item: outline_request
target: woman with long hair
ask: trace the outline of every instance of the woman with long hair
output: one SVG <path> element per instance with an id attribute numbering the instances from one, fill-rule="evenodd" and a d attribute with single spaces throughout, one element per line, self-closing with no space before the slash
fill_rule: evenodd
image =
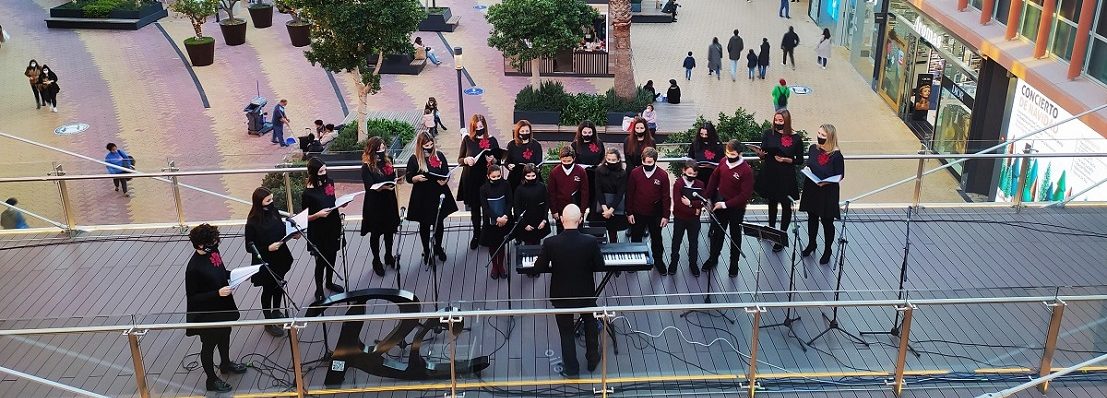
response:
<path id="1" fill-rule="evenodd" d="M 326 289 L 336 293 L 345 292 L 344 288 L 332 282 L 338 252 L 345 240 L 340 212 L 335 208 L 336 198 L 334 182 L 328 177 L 326 164 L 318 158 L 312 157 L 307 161 L 307 181 L 302 196 L 302 207 L 308 211 L 307 237 L 310 243 L 309 249 L 316 258 L 315 269 L 315 296 L 317 300 L 324 298 L 324 279 Z"/>
<path id="2" fill-rule="evenodd" d="M 687 157 L 696 162 L 697 175 L 697 179 L 706 184 L 711 174 L 723 158 L 723 146 L 719 139 L 716 128 L 712 122 L 708 121 L 703 124 L 699 129 L 696 136 L 689 146 Z"/>
<path id="3" fill-rule="evenodd" d="M 496 165 L 487 169 L 487 181 L 480 189 L 481 206 L 483 207 L 483 226 L 480 237 L 480 244 L 488 249 L 492 265 L 490 276 L 493 279 L 508 278 L 509 274 L 505 266 L 505 254 L 506 248 L 503 244 L 504 240 L 512 226 L 512 193 L 505 180 L 500 166 Z"/>
<path id="4" fill-rule="evenodd" d="M 816 46 L 817 61 L 825 71 L 831 52 L 832 43 L 831 40 L 831 34 L 828 28 L 824 28 L 820 40 Z"/>
<path id="5" fill-rule="evenodd" d="M 48 65 L 44 64 L 38 78 L 38 84 L 41 92 L 43 105 L 49 105 L 52 112 L 57 112 L 57 97 L 60 91 L 60 87 L 57 82 L 58 78 Z"/>
<path id="6" fill-rule="evenodd" d="M 590 222 L 601 223 L 607 230 L 609 242 L 617 242 L 618 231 L 626 230 L 628 226 L 625 209 L 625 195 L 628 171 L 624 168 L 619 150 L 612 148 L 606 150 L 604 163 L 596 168 L 595 192 L 594 196 L 596 205 L 590 215 Z"/>
<path id="7" fill-rule="evenodd" d="M 522 223 L 516 231 L 516 238 L 528 245 L 537 245 L 541 239 L 549 234 L 551 229 L 547 219 L 550 209 L 548 189 L 539 179 L 539 167 L 533 164 L 527 164 L 519 167 L 523 182 L 513 191 L 513 210 L 515 214 L 515 219 Z"/>
<path id="8" fill-rule="evenodd" d="M 443 130 L 443 131 L 447 131 L 448 129 L 442 122 L 439 111 L 437 101 L 434 97 L 429 97 L 425 105 L 425 110 L 430 110 L 433 116 L 433 121 L 436 123 L 434 124 Z"/>
<path id="9" fill-rule="evenodd" d="M 768 225 L 776 228 L 777 210 L 779 206 L 781 216 L 780 229 L 787 232 L 792 218 L 792 201 L 799 196 L 797 173 L 798 167 L 804 163 L 802 138 L 793 130 L 789 110 L 780 110 L 773 117 L 772 128 L 763 132 L 760 147 L 753 147 L 762 162 L 762 168 L 755 181 L 755 191 L 767 200 L 768 208 Z M 773 246 L 773 252 L 780 252 L 785 247 L 778 243 Z"/>
<path id="10" fill-rule="evenodd" d="M 38 80 L 41 73 L 41 68 L 35 59 L 31 59 L 25 70 L 25 76 L 27 77 L 36 101 L 36 109 L 41 109 L 45 102 L 41 92 Z"/>
<path id="11" fill-rule="evenodd" d="M 468 125 L 468 134 L 462 138 L 459 153 L 459 163 L 463 168 L 458 188 L 458 199 L 464 203 L 470 210 L 471 225 L 473 233 L 469 246 L 471 250 L 475 250 L 479 243 L 481 235 L 482 219 L 482 207 L 480 191 L 487 180 L 488 170 L 498 164 L 503 152 L 499 146 L 496 138 L 491 136 L 488 130 L 488 124 L 483 114 L 473 114 Z"/>
<path id="12" fill-rule="evenodd" d="M 627 170 L 632 170 L 642 164 L 642 150 L 647 147 L 655 147 L 654 138 L 648 133 L 648 122 L 643 117 L 635 117 L 631 125 L 631 132 L 624 141 L 623 150 L 625 157 Z"/>
<path id="13" fill-rule="evenodd" d="M 373 258 L 373 270 L 379 276 L 384 276 L 385 272 L 384 265 L 394 268 L 398 268 L 393 252 L 394 235 L 401 222 L 399 212 L 397 195 L 395 190 L 396 172 L 383 140 L 379 137 L 372 137 L 367 141 L 362 157 L 361 175 L 365 192 L 362 215 L 361 236 L 370 235 L 370 247 Z M 382 235 L 384 239 L 385 255 L 383 265 L 379 255 Z M 380 183 L 386 183 L 374 189 L 373 186 Z"/>
<path id="14" fill-rule="evenodd" d="M 253 264 L 265 263 L 261 270 L 251 278 L 253 284 L 262 288 L 261 303 L 265 319 L 283 318 L 287 316 L 281 310 L 281 299 L 284 293 L 280 283 L 291 268 L 293 257 L 284 240 L 286 228 L 279 212 L 274 205 L 274 196 L 267 188 L 259 187 L 252 193 L 252 205 L 246 221 L 244 234 L 246 250 L 253 255 Z M 285 335 L 285 331 L 277 325 L 266 325 L 265 330 L 274 337 L 281 337 Z M 294 238 L 300 238 L 297 233 Z"/>
<path id="15" fill-rule="evenodd" d="M 523 166 L 527 164 L 541 165 L 544 157 L 543 149 L 541 143 L 532 138 L 532 126 L 530 122 L 526 120 L 520 120 L 514 125 L 513 132 L 513 140 L 507 144 L 505 163 L 509 170 L 508 179 L 510 186 L 513 191 L 519 186 L 523 176 Z M 541 175 L 539 174 L 539 178 L 541 181 Z"/>
<path id="16" fill-rule="evenodd" d="M 447 184 L 450 171 L 445 155 L 437 150 L 434 138 L 426 133 L 420 133 L 416 140 L 416 149 L 409 159 L 407 165 L 406 179 L 412 186 L 408 208 L 407 220 L 419 222 L 419 233 L 423 249 L 423 261 L 429 261 L 432 248 L 439 261 L 446 261 L 447 257 L 443 247 L 444 219 L 459 209 Z M 434 225 L 435 247 L 430 246 L 430 230 Z"/>
<path id="17" fill-rule="evenodd" d="M 808 243 L 801 253 L 805 257 L 813 253 L 817 247 L 816 240 L 819 223 L 823 226 L 825 248 L 819 263 L 824 265 L 829 263 L 835 236 L 834 220 L 840 218 L 840 182 L 825 182 L 815 183 L 809 178 L 805 178 L 799 209 L 808 213 Z M 817 143 L 809 147 L 805 164 L 813 174 L 821 179 L 836 176 L 844 176 L 844 158 L 838 146 L 838 141 L 835 127 L 830 124 L 824 124 L 818 128 Z"/>
<path id="18" fill-rule="evenodd" d="M 576 155 L 576 162 L 585 168 L 586 174 L 590 183 L 589 188 L 589 192 L 595 192 L 595 169 L 599 166 L 603 164 L 605 156 L 605 149 L 604 144 L 600 138 L 595 124 L 588 120 L 584 120 L 578 126 L 574 138 L 570 145 L 573 151 Z M 596 195 L 590 195 L 590 203 L 584 204 L 591 208 L 595 208 L 596 199 Z M 581 210 L 587 210 L 583 205 Z"/>

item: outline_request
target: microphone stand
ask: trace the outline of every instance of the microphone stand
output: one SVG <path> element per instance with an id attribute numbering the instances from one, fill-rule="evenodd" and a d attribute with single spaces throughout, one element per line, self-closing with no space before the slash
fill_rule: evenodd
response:
<path id="1" fill-rule="evenodd" d="M 911 226 L 913 215 L 917 210 L 914 206 L 908 206 L 907 210 L 906 227 L 906 233 L 903 258 L 899 278 L 899 285 L 898 289 L 897 300 L 904 300 L 906 293 L 904 285 L 907 279 L 908 265 L 908 261 L 911 243 Z M 862 331 L 858 333 L 863 336 L 868 335 L 885 334 L 897 337 L 900 337 L 900 311 L 896 311 L 895 317 L 889 331 Z M 908 348 L 917 358 L 922 356 L 908 344 Z"/>
<path id="2" fill-rule="evenodd" d="M 435 250 L 437 250 L 438 244 L 436 237 L 439 227 L 441 210 L 444 202 L 445 194 L 440 194 L 439 201 L 436 211 L 436 216 L 432 223 L 431 232 L 429 238 L 429 244 L 427 254 L 425 261 L 432 271 L 432 275 L 434 290 L 434 307 L 436 312 L 440 310 L 439 303 L 439 280 L 437 270 L 437 262 Z"/>
<path id="3" fill-rule="evenodd" d="M 346 232 L 346 215 L 339 210 L 339 214 L 341 225 L 340 234 L 338 238 L 338 247 L 341 248 L 342 253 L 343 273 L 345 277 L 342 280 L 346 292 L 350 291 L 348 276 L 349 276 L 348 263 L 348 245 L 344 243 L 346 242 L 345 236 Z"/>
<path id="4" fill-rule="evenodd" d="M 291 296 L 284 290 L 287 285 L 287 281 L 284 278 L 278 277 L 276 273 L 271 269 L 268 263 L 261 254 L 262 252 L 258 250 L 255 244 L 251 241 L 250 246 L 257 255 L 261 263 L 262 268 L 268 272 L 273 280 L 277 283 L 281 291 L 282 296 L 289 301 L 297 313 L 301 310 L 299 306 Z M 287 243 L 282 241 L 282 245 Z"/>
<path id="5" fill-rule="evenodd" d="M 792 225 L 793 238 L 791 258 L 791 268 L 787 296 L 788 302 L 792 302 L 795 289 L 795 280 L 797 261 L 797 252 L 800 240 L 799 229 L 799 223 L 793 220 Z M 796 333 L 792 325 L 803 317 L 798 316 L 792 318 L 793 307 L 787 307 L 785 319 L 779 323 L 760 326 L 763 328 L 768 328 L 782 326 L 788 329 L 786 336 L 794 338 L 801 343 L 803 342 Z M 797 214 L 796 210 L 796 201 L 792 201 L 792 215 Z M 807 352 L 806 345 L 800 344 L 801 351 Z M 806 268 L 804 270 L 804 277 L 807 278 Z"/>
<path id="6" fill-rule="evenodd" d="M 331 271 L 334 274 L 342 281 L 346 284 L 346 279 L 339 275 L 333 264 L 327 259 L 313 242 L 308 238 L 306 233 L 292 217 L 287 217 L 286 220 L 304 239 L 309 247 L 314 251 L 318 258 L 322 259 L 324 263 Z M 339 239 L 342 238 L 341 234 Z"/>
<path id="7" fill-rule="evenodd" d="M 845 251 L 848 241 L 846 238 L 846 230 L 847 225 L 850 201 L 846 201 L 843 214 L 841 218 L 842 222 L 842 230 L 838 242 L 838 255 L 837 264 L 838 272 L 834 298 L 835 302 L 839 301 L 844 267 Z M 844 334 L 856 343 L 868 347 L 870 344 L 860 337 L 849 332 L 841 328 L 837 318 L 838 311 L 839 307 L 834 305 L 831 317 L 827 317 L 825 313 L 821 314 L 828 323 L 827 328 L 805 343 L 812 347 L 812 343 L 825 335 L 832 330 L 836 330 Z"/>
<path id="8" fill-rule="evenodd" d="M 727 229 L 722 227 L 722 223 L 716 218 L 713 211 L 709 210 L 709 206 L 710 202 L 697 193 L 693 195 L 703 201 L 705 205 L 704 210 L 715 224 L 711 226 L 718 225 L 725 239 L 729 240 L 733 250 L 739 250 L 739 255 L 744 256 L 741 252 L 741 248 L 735 244 Z M 724 312 L 717 310 L 711 312 L 696 310 L 687 310 L 679 316 L 684 317 L 691 313 L 702 313 L 713 316 L 721 316 L 732 324 L 736 324 L 736 320 L 728 316 Z M 707 290 L 703 303 L 712 303 L 712 281 L 715 277 L 715 273 L 710 271 L 714 271 L 716 267 L 709 270 L 705 270 L 704 273 L 709 273 L 707 280 Z M 712 253 L 708 253 L 709 258 Z"/>
<path id="9" fill-rule="evenodd" d="M 399 211 L 400 215 L 400 224 L 397 231 L 393 235 L 398 235 L 399 239 L 393 239 L 392 250 L 394 258 L 393 268 L 397 270 L 396 275 L 396 286 L 397 290 L 402 290 L 401 277 L 399 270 L 401 257 L 400 251 L 396 250 L 398 244 L 398 240 L 403 238 L 403 228 L 407 211 L 407 207 L 401 207 Z"/>
<path id="10" fill-rule="evenodd" d="M 502 250 L 506 248 L 507 243 L 511 240 L 517 229 L 522 224 L 522 220 L 526 213 L 526 208 L 518 217 L 516 221 L 512 227 L 505 236 L 502 242 L 496 250 L 491 253 L 489 261 L 485 267 L 487 268 L 490 266 L 494 256 Z M 508 284 L 508 309 L 512 310 L 512 303 L 511 282 L 510 271 L 508 270 L 508 276 L 506 277 Z M 515 319 L 513 314 L 508 317 L 511 321 L 506 333 L 506 339 L 510 339 L 512 333 L 515 325 Z M 505 252 L 505 261 L 507 260 Z"/>

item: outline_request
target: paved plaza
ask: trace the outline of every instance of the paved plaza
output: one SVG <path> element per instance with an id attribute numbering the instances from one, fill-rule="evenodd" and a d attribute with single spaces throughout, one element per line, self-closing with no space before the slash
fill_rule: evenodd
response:
<path id="1" fill-rule="evenodd" d="M 287 98 L 292 135 L 299 135 L 316 119 L 337 123 L 344 119 L 343 101 L 352 113 L 358 105 L 351 74 L 334 74 L 335 86 L 326 71 L 305 61 L 300 48 L 292 47 L 282 26 L 289 16 L 276 13 L 272 28 L 258 29 L 249 24 L 245 46 L 225 46 L 214 18 L 204 26 L 205 34 L 216 37 L 216 63 L 193 69 L 209 105 L 206 109 L 191 75 L 175 48 L 193 32 L 187 20 L 175 14 L 137 31 L 115 31 L 48 29 L 43 21 L 49 9 L 63 1 L 0 0 L 1 23 L 13 38 L 0 49 L 0 81 L 6 94 L 0 98 L 0 130 L 100 160 L 107 142 L 117 143 L 137 159 L 139 171 L 158 171 L 172 161 L 185 170 L 270 167 L 293 154 L 270 144 L 268 137 L 247 136 L 243 107 L 259 93 L 270 101 L 267 110 L 280 98 Z M 636 83 L 652 79 L 662 91 L 668 78 L 681 78 L 680 62 L 685 52 L 694 51 L 701 64 L 690 82 L 681 82 L 685 100 L 710 117 L 742 107 L 765 119 L 771 115 L 770 90 L 778 79 L 812 88 L 814 94 L 794 97 L 790 104 L 796 128 L 813 132 L 822 123 L 834 123 L 842 136 L 844 153 L 915 153 L 918 141 L 849 64 L 845 49 L 837 48 L 826 71 L 815 65 L 814 45 L 820 30 L 805 15 L 807 2 L 792 3 L 792 19 L 776 18 L 777 1 L 698 0 L 686 2 L 676 24 L 633 24 L 632 35 Z M 448 132 L 439 139 L 449 158 L 456 156 L 458 115 L 456 75 L 447 48 L 457 45 L 465 48 L 464 64 L 475 85 L 485 90 L 481 96 L 465 96 L 464 112 L 486 114 L 494 134 L 503 140 L 510 135 L 514 94 L 528 84 L 529 78 L 503 76 L 503 55 L 485 44 L 491 28 L 483 19 L 485 0 L 438 0 L 462 19 L 457 31 L 444 33 L 415 32 L 443 58 L 442 66 L 429 65 L 417 76 L 384 75 L 382 92 L 369 98 L 369 111 L 419 111 L 429 96 L 437 97 Z M 79 224 L 119 224 L 131 222 L 168 222 L 176 220 L 167 183 L 134 180 L 131 199 L 113 191 L 106 181 L 69 183 Z M 734 27 L 740 29 L 748 48 L 766 37 L 775 49 L 766 81 L 707 79 L 706 50 L 713 36 L 725 43 Z M 5 139 L 2 177 L 45 175 L 58 162 L 68 174 L 103 174 L 103 166 L 64 154 Z M 915 161 L 852 161 L 843 197 L 859 194 L 915 173 Z M 30 58 L 51 66 L 60 78 L 59 112 L 36 110 L 22 72 Z M 4 184 L 0 196 L 19 196 L 21 205 L 56 220 L 62 218 L 55 185 L 43 183 Z M 248 206 L 185 190 L 186 215 L 189 220 L 243 218 Z M 246 199 L 261 177 L 247 176 L 185 178 L 183 182 Z M 925 179 L 923 201 L 960 202 L 955 180 L 943 171 Z M 796 71 L 779 66 L 779 39 L 791 24 L 801 37 Z M 613 86 L 612 78 L 561 78 L 569 92 L 603 92 Z M 911 197 L 911 183 L 870 197 L 866 201 L 907 202 Z M 55 127 L 72 122 L 88 123 L 91 127 L 80 135 L 56 136 Z"/>

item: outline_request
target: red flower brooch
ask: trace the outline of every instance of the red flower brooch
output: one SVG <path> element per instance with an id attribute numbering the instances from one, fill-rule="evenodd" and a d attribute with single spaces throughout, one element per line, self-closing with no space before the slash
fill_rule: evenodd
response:
<path id="1" fill-rule="evenodd" d="M 489 149 L 490 147 L 490 143 L 489 139 L 485 138 L 484 138 L 479 141 L 479 147 L 482 149 Z"/>
<path id="2" fill-rule="evenodd" d="M 703 153 L 706 160 L 714 160 L 716 155 L 714 152 L 708 149 L 705 149 Z"/>
<path id="3" fill-rule="evenodd" d="M 533 151 L 529 148 L 528 148 L 523 151 L 522 156 L 527 160 L 531 160 L 533 156 Z"/>
<path id="4" fill-rule="evenodd" d="M 393 173 L 394 169 L 391 163 L 385 163 L 381 168 L 382 171 L 384 175 L 390 175 Z"/>
<path id="5" fill-rule="evenodd" d="M 432 167 L 437 168 L 441 166 L 441 162 L 437 154 L 434 154 L 434 155 L 428 158 L 428 164 Z"/>
<path id="6" fill-rule="evenodd" d="M 818 155 L 817 160 L 818 164 L 822 166 L 826 166 L 829 162 L 830 161 L 830 157 L 829 153 L 823 152 Z"/>
<path id="7" fill-rule="evenodd" d="M 222 262 L 221 255 L 217 252 L 212 252 L 209 257 L 210 262 L 211 261 L 212 265 L 216 267 L 221 267 L 223 264 L 223 260 Z"/>
<path id="8" fill-rule="evenodd" d="M 791 135 L 782 135 L 780 139 L 781 146 L 784 148 L 791 147 L 793 144 L 793 139 Z"/>
<path id="9" fill-rule="evenodd" d="M 325 185 L 324 190 L 326 196 L 335 196 L 335 188 L 333 184 L 329 184 Z"/>
<path id="10" fill-rule="evenodd" d="M 597 144 L 596 143 L 592 143 L 590 144 L 589 145 L 589 150 L 594 153 L 597 152 L 599 152 L 599 148 Z"/>

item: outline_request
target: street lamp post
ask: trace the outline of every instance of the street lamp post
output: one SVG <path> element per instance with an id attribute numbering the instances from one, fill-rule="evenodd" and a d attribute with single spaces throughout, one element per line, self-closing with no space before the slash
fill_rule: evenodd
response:
<path id="1" fill-rule="evenodd" d="M 455 47 L 453 48 L 455 64 L 455 68 L 457 75 L 458 99 L 460 122 L 460 129 L 465 129 L 466 125 L 464 107 L 464 103 L 462 79 L 463 66 L 462 61 L 462 47 Z"/>

